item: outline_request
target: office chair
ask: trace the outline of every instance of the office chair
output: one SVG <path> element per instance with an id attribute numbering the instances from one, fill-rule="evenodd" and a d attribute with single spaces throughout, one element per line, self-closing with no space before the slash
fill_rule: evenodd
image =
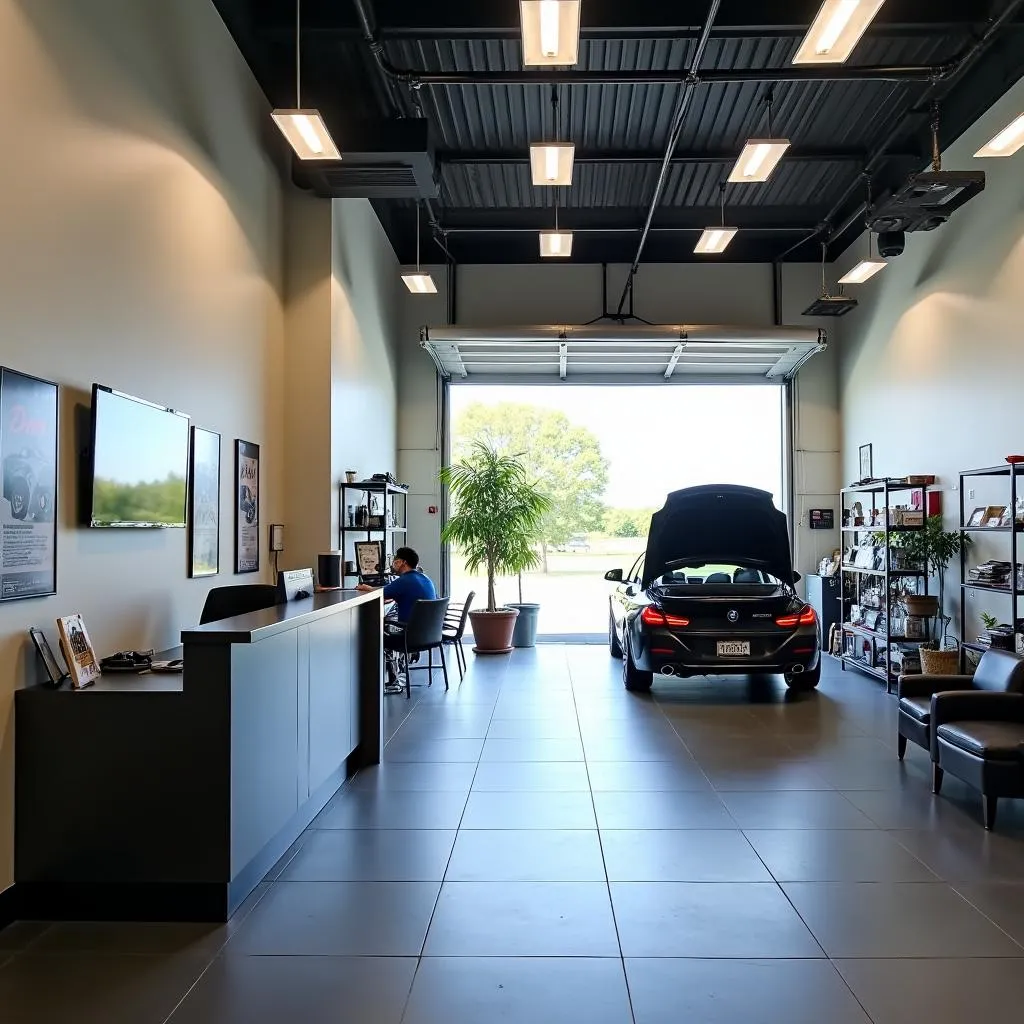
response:
<path id="1" fill-rule="evenodd" d="M 278 590 L 276 586 L 265 584 L 244 584 L 212 588 L 208 593 L 200 619 L 200 625 L 257 611 L 272 607 L 279 603 Z"/>
<path id="2" fill-rule="evenodd" d="M 436 648 L 440 653 L 446 691 L 450 688 L 444 654 L 444 623 L 449 601 L 445 598 L 431 600 L 420 599 L 414 602 L 408 621 L 403 624 L 393 624 L 392 628 L 399 627 L 394 631 L 384 635 L 384 650 L 403 657 L 406 677 L 406 697 L 411 697 L 410 673 L 413 668 L 409 659 L 409 654 L 428 652 L 428 666 L 416 665 L 415 668 L 425 668 L 430 674 L 428 678 L 432 684 L 433 652 Z"/>

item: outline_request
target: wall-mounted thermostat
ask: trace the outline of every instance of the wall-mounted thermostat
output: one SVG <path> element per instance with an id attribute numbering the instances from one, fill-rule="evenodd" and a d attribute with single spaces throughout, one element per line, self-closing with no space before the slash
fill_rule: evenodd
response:
<path id="1" fill-rule="evenodd" d="M 273 552 L 279 552 L 284 550 L 284 528 L 283 524 L 271 524 L 269 528 L 269 549 Z"/>

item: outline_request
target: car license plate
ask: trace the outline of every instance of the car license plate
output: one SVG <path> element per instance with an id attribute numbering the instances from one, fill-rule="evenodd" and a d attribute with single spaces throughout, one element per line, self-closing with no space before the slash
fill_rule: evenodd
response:
<path id="1" fill-rule="evenodd" d="M 717 654 L 720 656 L 750 656 L 750 642 L 733 642 L 717 642 Z"/>

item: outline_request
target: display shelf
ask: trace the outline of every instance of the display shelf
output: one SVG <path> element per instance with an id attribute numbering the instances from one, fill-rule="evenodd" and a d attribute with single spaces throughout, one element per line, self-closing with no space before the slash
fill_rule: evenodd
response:
<path id="1" fill-rule="evenodd" d="M 874 576 L 905 577 L 923 577 L 927 575 L 919 570 L 881 570 L 862 568 L 844 564 L 841 569 L 848 572 Z"/>
<path id="2" fill-rule="evenodd" d="M 393 556 L 396 543 L 400 546 L 404 541 L 394 539 L 406 536 L 408 529 L 408 487 L 385 480 L 363 480 L 354 482 L 342 481 L 339 486 L 338 529 L 338 548 L 342 553 L 342 560 L 354 560 L 354 543 L 358 540 L 383 540 L 384 569 Z M 349 522 L 348 511 L 350 501 L 353 508 L 363 507 L 366 511 L 359 518 L 366 518 L 363 523 Z M 371 516 L 382 516 L 386 522 L 390 519 L 393 525 L 369 525 Z M 345 579 L 358 578 L 358 573 L 345 572 L 343 567 L 342 574 Z M 377 511 L 370 511 L 374 504 L 379 504 Z M 357 494 L 359 499 L 352 500 Z"/>

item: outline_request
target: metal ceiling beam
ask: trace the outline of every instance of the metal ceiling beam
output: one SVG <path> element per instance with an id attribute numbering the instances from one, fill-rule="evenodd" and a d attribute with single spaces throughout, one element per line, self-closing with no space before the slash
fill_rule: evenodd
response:
<path id="1" fill-rule="evenodd" d="M 505 164 L 530 164 L 529 154 L 521 149 L 468 150 L 440 149 L 435 151 L 435 162 L 439 164 L 460 165 Z M 574 157 L 575 164 L 633 164 L 660 163 L 664 155 L 662 151 L 646 150 L 577 150 Z M 829 163 L 848 162 L 863 164 L 871 154 L 861 149 L 838 149 L 792 148 L 786 151 L 786 162 L 822 162 Z M 737 150 L 675 152 L 671 159 L 671 164 L 707 164 L 714 163 L 733 164 L 737 157 Z M 923 153 L 917 152 L 890 153 L 890 156 L 921 160 Z"/>

